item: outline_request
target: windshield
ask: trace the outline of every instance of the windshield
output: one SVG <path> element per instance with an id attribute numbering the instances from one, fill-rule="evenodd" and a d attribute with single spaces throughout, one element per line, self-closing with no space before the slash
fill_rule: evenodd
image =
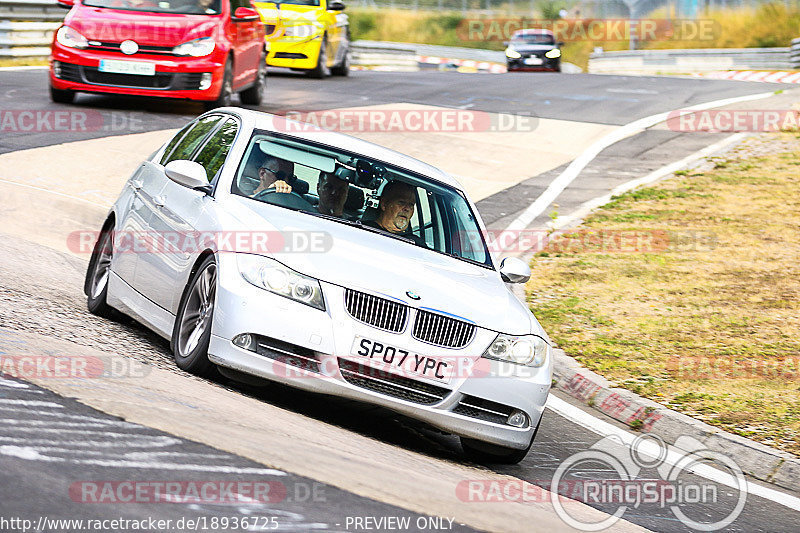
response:
<path id="1" fill-rule="evenodd" d="M 469 203 L 457 190 L 421 176 L 374 160 L 297 141 L 279 138 L 266 132 L 255 131 L 232 185 L 232 193 L 259 201 L 333 220 L 407 243 L 492 268 L 492 263 L 482 233 Z"/>
<path id="2" fill-rule="evenodd" d="M 198 14 L 213 15 L 220 14 L 220 0 L 166 0 L 162 1 L 156 0 L 84 0 L 82 5 L 93 7 L 160 13 L 189 14 Z"/>
<path id="3" fill-rule="evenodd" d="M 512 37 L 512 42 L 518 44 L 548 45 L 554 45 L 555 41 L 553 36 L 544 34 L 517 34 Z"/>

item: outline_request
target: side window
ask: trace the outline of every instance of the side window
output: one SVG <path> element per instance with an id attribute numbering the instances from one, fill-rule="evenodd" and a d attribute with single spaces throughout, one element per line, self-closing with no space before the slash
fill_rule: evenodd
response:
<path id="1" fill-rule="evenodd" d="M 177 144 L 184 136 L 195 124 L 195 122 L 190 122 L 175 135 L 168 143 L 163 153 L 161 160 L 161 165 L 166 164 L 166 160 L 172 152 Z"/>
<path id="2" fill-rule="evenodd" d="M 165 165 L 171 161 L 176 160 L 190 160 L 195 151 L 201 144 L 206 137 L 213 129 L 221 119 L 222 117 L 218 115 L 212 115 L 201 119 L 195 122 L 194 127 L 189 130 L 186 134 L 174 148 L 170 154 L 166 152 L 160 164 Z"/>
<path id="3" fill-rule="evenodd" d="M 209 139 L 194 159 L 198 163 L 202 165 L 206 170 L 209 181 L 213 180 L 222 166 L 226 158 L 238 130 L 238 126 L 235 120 L 229 118 Z"/>

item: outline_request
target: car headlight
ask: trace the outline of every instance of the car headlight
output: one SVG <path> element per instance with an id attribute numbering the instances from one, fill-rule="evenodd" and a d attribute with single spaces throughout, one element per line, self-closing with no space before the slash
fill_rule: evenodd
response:
<path id="1" fill-rule="evenodd" d="M 60 44 L 67 47 L 80 49 L 84 49 L 88 47 L 88 39 L 76 30 L 66 25 L 58 29 L 56 36 L 56 41 Z"/>
<path id="2" fill-rule="evenodd" d="M 284 35 L 288 37 L 301 38 L 307 38 L 311 37 L 319 32 L 319 28 L 317 26 L 310 24 L 303 25 L 286 26 Z"/>
<path id="3" fill-rule="evenodd" d="M 483 355 L 483 357 L 504 361 L 526 366 L 541 367 L 546 363 L 551 349 L 547 342 L 540 337 L 533 335 L 518 336 L 499 334 Z"/>
<path id="4" fill-rule="evenodd" d="M 505 51 L 505 55 L 509 58 L 513 59 L 517 59 L 521 57 L 521 54 L 509 46 Z"/>
<path id="5" fill-rule="evenodd" d="M 176 55 L 198 57 L 206 56 L 212 53 L 215 48 L 215 42 L 213 38 L 209 37 L 200 38 L 185 42 L 173 48 L 172 52 Z"/>
<path id="6" fill-rule="evenodd" d="M 561 50 L 557 48 L 554 48 L 545 53 L 545 57 L 551 59 L 559 58 L 561 55 Z"/>
<path id="7" fill-rule="evenodd" d="M 237 261 L 240 272 L 244 279 L 256 286 L 263 289 L 321 310 L 326 310 L 319 280 L 299 273 L 289 268 L 277 261 L 266 257 L 252 254 L 237 254 Z"/>

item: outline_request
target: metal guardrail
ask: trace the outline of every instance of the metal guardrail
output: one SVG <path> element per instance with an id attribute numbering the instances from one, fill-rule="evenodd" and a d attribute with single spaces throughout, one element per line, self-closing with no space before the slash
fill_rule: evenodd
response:
<path id="1" fill-rule="evenodd" d="M 589 56 L 588 73 L 624 74 L 697 73 L 724 70 L 783 70 L 792 69 L 791 48 L 785 47 L 770 48 L 718 49 L 632 50 L 594 53 Z M 798 48 L 800 48 L 800 39 L 798 39 Z"/>
<path id="2" fill-rule="evenodd" d="M 45 57 L 49 55 L 53 32 L 59 27 L 67 11 L 56 4 L 55 0 L 0 0 L 0 57 Z"/>
<path id="3" fill-rule="evenodd" d="M 792 68 L 796 69 L 800 69 L 800 38 L 796 38 L 791 41 L 790 52 L 790 61 Z"/>

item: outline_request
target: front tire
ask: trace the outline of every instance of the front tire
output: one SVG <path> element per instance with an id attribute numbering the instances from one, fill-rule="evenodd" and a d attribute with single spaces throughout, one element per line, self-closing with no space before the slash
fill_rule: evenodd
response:
<path id="1" fill-rule="evenodd" d="M 69 104 L 73 102 L 75 98 L 75 92 L 70 90 L 66 90 L 56 89 L 51 84 L 49 89 L 51 101 L 58 103 Z"/>
<path id="2" fill-rule="evenodd" d="M 316 67 L 308 72 L 308 76 L 315 79 L 323 79 L 330 75 L 330 70 L 327 64 L 327 37 L 324 36 L 321 44 L 317 63 Z"/>
<path id="3" fill-rule="evenodd" d="M 264 98 L 264 93 L 266 89 L 267 79 L 266 55 L 261 55 L 260 62 L 257 74 L 257 78 L 254 84 L 249 88 L 239 93 L 241 101 L 245 105 L 260 106 Z"/>
<path id="4" fill-rule="evenodd" d="M 206 110 L 212 110 L 221 107 L 226 107 L 231 105 L 233 90 L 233 68 L 231 62 L 227 61 L 225 66 L 222 85 L 217 99 L 212 101 L 208 101 L 204 103 Z"/>
<path id="5" fill-rule="evenodd" d="M 196 375 L 207 377 L 213 377 L 216 373 L 216 367 L 208 358 L 208 350 L 210 342 L 217 283 L 217 265 L 213 256 L 208 256 L 202 263 L 192 277 L 182 297 L 172 334 L 171 346 L 176 364 L 181 369 Z"/>
<path id="6" fill-rule="evenodd" d="M 111 263 L 113 256 L 113 237 L 112 228 L 107 228 L 102 230 L 93 250 L 85 279 L 84 290 L 87 296 L 87 307 L 90 313 L 107 318 L 113 317 L 114 310 L 107 303 L 108 283 L 111 272 Z"/>
<path id="7" fill-rule="evenodd" d="M 528 445 L 525 449 L 520 450 L 492 444 L 464 437 L 460 437 L 462 448 L 466 456 L 471 460 L 480 464 L 516 464 L 523 460 L 527 455 L 537 435 L 541 423 L 542 415 L 539 420 Z"/>
<path id="8" fill-rule="evenodd" d="M 343 58 L 339 65 L 336 66 L 331 69 L 331 74 L 337 76 L 343 76 L 345 77 L 349 75 L 350 65 L 350 50 L 348 46 Z"/>

